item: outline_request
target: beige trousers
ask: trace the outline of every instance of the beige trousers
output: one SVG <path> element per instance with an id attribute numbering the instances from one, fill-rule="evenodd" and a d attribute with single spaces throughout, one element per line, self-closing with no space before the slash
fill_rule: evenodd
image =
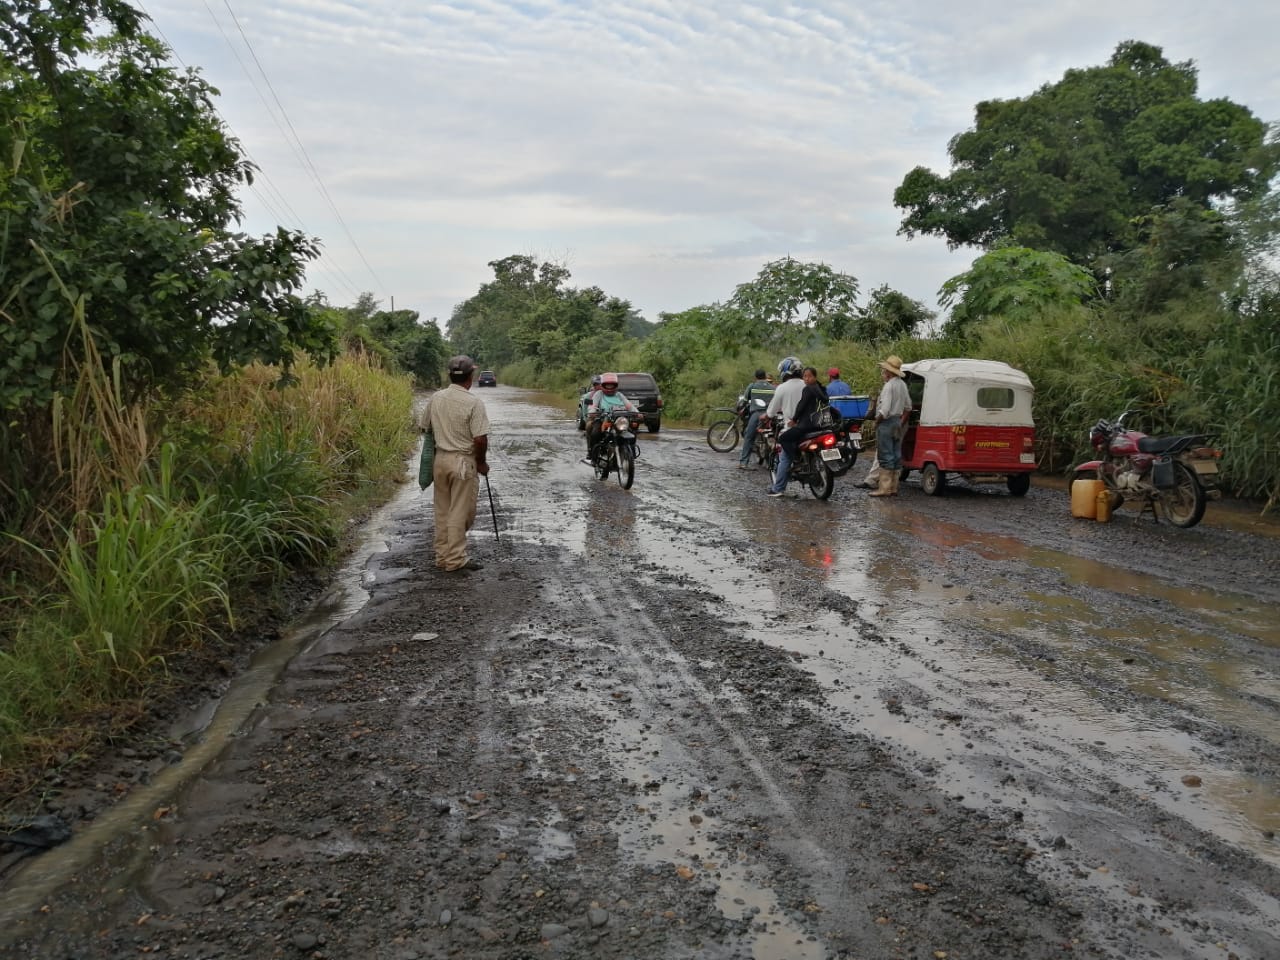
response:
<path id="1" fill-rule="evenodd" d="M 433 474 L 435 534 L 434 539 L 436 566 L 446 570 L 456 570 L 468 562 L 466 537 L 476 518 L 479 475 L 472 454 L 436 451 Z"/>

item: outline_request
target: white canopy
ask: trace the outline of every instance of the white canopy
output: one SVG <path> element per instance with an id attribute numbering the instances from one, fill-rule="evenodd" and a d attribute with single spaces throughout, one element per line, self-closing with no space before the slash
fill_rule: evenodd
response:
<path id="1" fill-rule="evenodd" d="M 920 423 L 927 425 L 975 424 L 980 423 L 1008 426 L 1033 426 L 1032 403 L 1034 388 L 1026 374 L 1002 362 L 963 358 L 925 359 L 903 365 L 904 372 L 924 380 L 923 396 L 920 405 Z M 907 376 L 909 386 L 913 377 Z"/>

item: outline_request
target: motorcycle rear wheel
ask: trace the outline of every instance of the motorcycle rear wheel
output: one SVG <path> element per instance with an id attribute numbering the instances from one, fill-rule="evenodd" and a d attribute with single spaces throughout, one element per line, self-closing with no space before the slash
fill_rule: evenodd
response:
<path id="1" fill-rule="evenodd" d="M 613 448 L 617 465 L 617 482 L 622 489 L 626 490 L 631 488 L 634 478 L 634 465 L 633 452 L 629 443 L 620 442 Z"/>
<path id="2" fill-rule="evenodd" d="M 1199 523 L 1203 516 L 1206 505 L 1206 494 L 1194 472 L 1184 463 L 1175 460 L 1174 467 L 1176 482 L 1173 487 L 1160 491 L 1159 498 L 1165 513 L 1171 523 L 1180 528 L 1190 528 Z"/>
<path id="3" fill-rule="evenodd" d="M 834 488 L 835 479 L 831 471 L 816 454 L 808 453 L 808 477 L 804 482 L 814 497 L 820 500 L 827 500 L 831 495 Z"/>
<path id="4" fill-rule="evenodd" d="M 708 428 L 706 437 L 708 445 L 717 452 L 728 452 L 737 447 L 739 439 L 739 428 L 736 420 L 721 420 L 711 424 Z"/>

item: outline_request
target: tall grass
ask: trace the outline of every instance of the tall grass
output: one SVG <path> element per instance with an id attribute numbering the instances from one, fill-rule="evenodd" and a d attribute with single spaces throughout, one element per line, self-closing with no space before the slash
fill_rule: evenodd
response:
<path id="1" fill-rule="evenodd" d="M 331 560 L 346 518 L 365 509 L 405 476 L 405 457 L 413 442 L 412 395 L 409 379 L 388 374 L 364 355 L 342 358 L 324 369 L 302 364 L 296 385 L 281 390 L 278 370 L 256 366 L 227 377 L 213 376 L 163 406 L 128 405 L 118 375 L 87 363 L 70 398 L 47 411 L 57 442 L 50 491 L 32 490 L 30 500 L 47 506 L 23 535 L 8 538 L 25 555 L 21 574 L 0 603 L 0 788 L 1 795 L 31 783 L 42 759 L 88 745 L 166 682 L 171 657 L 226 631 L 239 614 L 246 596 L 300 568 L 315 568 Z M 42 435 L 37 422 L 24 435 Z"/>

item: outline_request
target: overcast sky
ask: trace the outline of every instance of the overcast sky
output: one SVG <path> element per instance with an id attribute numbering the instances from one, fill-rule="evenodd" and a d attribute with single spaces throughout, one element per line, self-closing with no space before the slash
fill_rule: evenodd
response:
<path id="1" fill-rule="evenodd" d="M 1169 60 L 1197 63 L 1201 98 L 1228 97 L 1268 122 L 1280 120 L 1280 5 L 1271 0 L 1074 0 L 1070 3 L 997 0 L 820 0 L 792 3 L 753 0 L 444 0 L 141 0 L 157 34 L 222 92 L 216 108 L 262 173 L 244 199 L 247 232 L 264 233 L 280 223 L 322 238 L 325 255 L 310 268 L 307 292 L 319 288 L 334 305 L 349 305 L 362 292 L 446 325 L 453 308 L 493 277 L 487 262 L 518 253 L 566 264 L 574 287 L 596 286 L 631 303 L 647 318 L 725 300 L 767 262 L 785 256 L 826 263 L 859 279 L 862 301 L 885 282 L 936 309 L 941 282 L 968 268 L 978 251 L 949 252 L 940 239 L 899 237 L 892 191 L 917 164 L 947 173 L 946 142 L 971 126 L 979 100 L 1025 96 L 1074 67 L 1100 65 L 1127 38 L 1157 44 Z"/>

